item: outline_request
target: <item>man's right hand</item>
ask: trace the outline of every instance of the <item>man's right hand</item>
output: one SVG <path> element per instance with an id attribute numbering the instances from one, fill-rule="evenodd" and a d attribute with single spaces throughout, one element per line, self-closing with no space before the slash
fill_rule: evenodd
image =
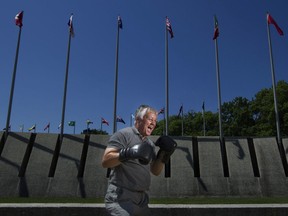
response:
<path id="1" fill-rule="evenodd" d="M 134 147 L 129 147 L 121 149 L 119 153 L 119 161 L 123 162 L 124 161 L 131 159 L 139 159 L 139 162 L 142 164 L 147 165 L 151 161 L 153 154 L 153 148 L 149 143 L 143 142 L 143 143 L 132 146 Z"/>

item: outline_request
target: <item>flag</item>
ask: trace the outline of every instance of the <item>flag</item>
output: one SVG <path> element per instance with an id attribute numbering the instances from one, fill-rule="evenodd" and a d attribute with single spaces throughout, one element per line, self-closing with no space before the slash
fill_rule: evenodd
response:
<path id="1" fill-rule="evenodd" d="M 183 106 L 182 104 L 179 110 L 178 117 L 180 117 L 180 116 L 183 111 Z"/>
<path id="2" fill-rule="evenodd" d="M 23 25 L 22 20 L 23 22 L 23 15 L 24 11 L 19 12 L 17 15 L 16 13 L 15 20 L 15 24 L 21 28 Z"/>
<path id="3" fill-rule="evenodd" d="M 9 125 L 8 130 L 12 129 L 11 128 L 11 125 Z M 6 126 L 5 128 L 2 129 L 5 130 L 6 130 Z"/>
<path id="4" fill-rule="evenodd" d="M 73 21 L 73 13 L 72 13 L 69 19 L 68 24 L 70 33 L 73 38 L 75 34 L 75 32 L 74 34 Z"/>
<path id="5" fill-rule="evenodd" d="M 205 102 L 203 102 L 202 106 L 202 110 L 204 113 L 205 109 Z"/>
<path id="6" fill-rule="evenodd" d="M 69 121 L 68 124 L 70 126 L 75 126 L 76 124 L 76 122 L 74 121 Z"/>
<path id="7" fill-rule="evenodd" d="M 118 16 L 118 27 L 122 29 L 123 27 L 122 20 L 120 16 Z"/>
<path id="8" fill-rule="evenodd" d="M 107 124 L 109 127 L 109 122 L 102 117 L 101 118 L 101 123 L 103 124 Z"/>
<path id="9" fill-rule="evenodd" d="M 214 33 L 213 40 L 217 39 L 218 35 L 219 37 L 219 32 L 218 21 L 216 16 L 214 16 Z"/>
<path id="10" fill-rule="evenodd" d="M 120 122 L 124 124 L 125 124 L 125 122 L 121 117 L 117 116 L 116 121 L 116 122 Z"/>
<path id="11" fill-rule="evenodd" d="M 165 110 L 164 108 L 163 108 L 159 110 L 158 114 L 164 114 Z"/>
<path id="12" fill-rule="evenodd" d="M 36 129 L 36 125 L 34 124 L 33 126 L 28 129 L 28 131 L 35 130 Z"/>
<path id="13" fill-rule="evenodd" d="M 171 24 L 167 16 L 166 17 L 166 28 L 170 34 L 170 38 L 173 38 L 174 37 L 174 33 L 173 33 Z"/>
<path id="14" fill-rule="evenodd" d="M 205 102 L 203 100 L 202 109 L 202 115 L 204 115 L 205 111 Z"/>
<path id="15" fill-rule="evenodd" d="M 87 121 L 86 119 L 86 124 L 89 125 L 89 124 L 93 124 L 93 122 L 88 119 Z"/>
<path id="16" fill-rule="evenodd" d="M 267 20 L 268 24 L 273 24 L 278 32 L 279 34 L 279 35 L 283 36 L 284 34 L 282 30 L 278 25 L 276 22 L 268 12 L 267 15 Z"/>
<path id="17" fill-rule="evenodd" d="M 50 129 L 50 122 L 45 126 L 44 131 L 48 129 L 49 127 Z"/>

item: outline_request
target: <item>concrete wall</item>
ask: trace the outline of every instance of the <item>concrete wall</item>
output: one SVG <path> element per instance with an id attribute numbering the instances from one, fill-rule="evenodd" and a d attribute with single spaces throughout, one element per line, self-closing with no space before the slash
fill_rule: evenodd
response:
<path id="1" fill-rule="evenodd" d="M 288 196 L 288 191 L 287 175 L 285 171 L 287 167 L 288 142 L 287 138 L 283 139 L 283 153 L 282 158 L 275 138 L 225 138 L 225 143 L 220 143 L 218 137 L 174 137 L 178 146 L 172 157 L 169 165 L 167 165 L 160 176 L 152 176 L 152 182 L 150 190 L 150 197 L 179 197 L 214 196 Z M 8 136 L 6 142 L 1 144 L 0 169 L 0 197 L 83 197 L 104 197 L 107 186 L 106 169 L 102 168 L 101 161 L 109 136 L 105 135 L 64 135 L 62 144 L 59 143 L 58 134 L 28 133 L 15 133 L 11 132 Z M 151 136 L 152 141 L 156 141 L 157 136 Z"/>

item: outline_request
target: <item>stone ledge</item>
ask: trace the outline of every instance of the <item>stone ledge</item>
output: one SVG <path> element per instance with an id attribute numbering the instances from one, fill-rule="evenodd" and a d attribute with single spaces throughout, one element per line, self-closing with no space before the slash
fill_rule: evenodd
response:
<path id="1" fill-rule="evenodd" d="M 151 215 L 164 216 L 192 215 L 219 216 L 233 215 L 234 216 L 268 216 L 272 215 L 283 216 L 288 216 L 288 204 L 190 204 L 150 204 L 151 211 Z M 81 216 L 83 215 L 88 216 L 93 215 L 102 216 L 106 215 L 104 204 L 93 204 L 71 203 L 59 203 L 55 204 L 47 203 L 25 203 L 21 204 L 17 203 L 2 203 L 0 206 L 0 216 L 7 216 L 27 215 L 32 216 L 37 215 L 44 216 L 56 215 L 63 216 Z"/>

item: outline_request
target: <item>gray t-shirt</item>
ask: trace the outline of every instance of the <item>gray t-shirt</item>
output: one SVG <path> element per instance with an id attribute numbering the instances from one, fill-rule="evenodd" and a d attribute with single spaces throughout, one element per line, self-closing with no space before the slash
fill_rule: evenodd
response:
<path id="1" fill-rule="evenodd" d="M 113 168 L 110 175 L 109 183 L 134 191 L 145 191 L 149 190 L 151 180 L 150 171 L 150 164 L 146 165 L 141 164 L 137 159 L 133 160 L 128 160 L 121 163 L 120 165 Z M 138 131 L 135 127 L 130 127 L 119 130 L 110 137 L 107 148 L 108 146 L 113 148 L 120 149 L 133 146 L 142 143 L 141 136 Z M 151 140 L 147 138 L 146 142 L 153 146 L 154 151 L 153 154 L 154 154 L 153 158 L 156 158 L 155 145 Z"/>

